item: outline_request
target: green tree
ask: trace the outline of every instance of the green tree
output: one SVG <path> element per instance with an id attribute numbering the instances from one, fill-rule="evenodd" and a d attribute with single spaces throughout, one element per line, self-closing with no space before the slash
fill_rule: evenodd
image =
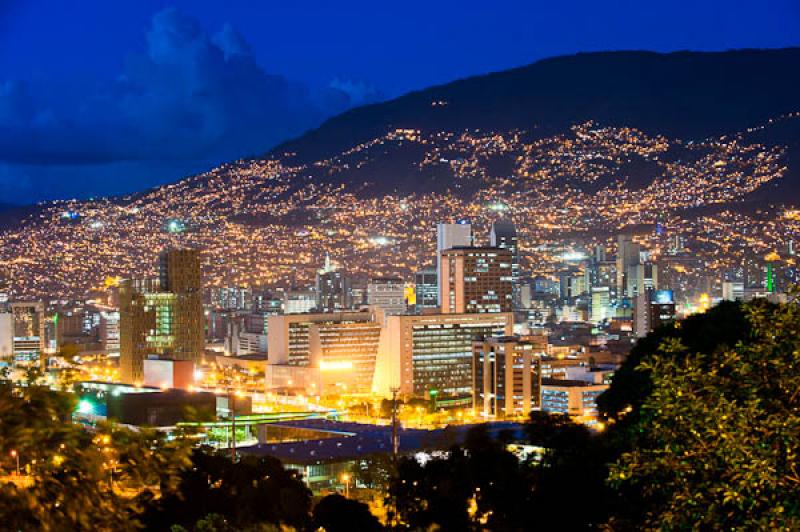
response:
<path id="1" fill-rule="evenodd" d="M 285 469 L 278 459 L 270 457 L 243 456 L 235 464 L 227 454 L 209 453 L 202 450 L 195 450 L 192 456 L 192 465 L 183 472 L 179 482 L 173 489 L 164 492 L 161 499 L 152 501 L 143 519 L 148 529 L 163 530 L 178 524 L 191 530 L 200 521 L 212 514 L 217 515 L 234 529 L 239 530 L 270 524 L 302 528 L 308 524 L 311 510 L 311 494 L 297 472 Z"/>
<path id="2" fill-rule="evenodd" d="M 313 525 L 315 530 L 321 528 L 328 532 L 349 532 L 353 531 L 364 532 L 379 532 L 384 528 L 370 511 L 368 506 L 361 502 L 346 498 L 338 494 L 334 494 L 324 497 L 315 507 L 313 513 Z"/>
<path id="3" fill-rule="evenodd" d="M 757 300 L 743 307 L 746 337 L 733 346 L 730 342 L 695 351 L 676 339 L 666 340 L 639 368 L 650 377 L 652 391 L 644 401 L 632 432 L 639 434 L 632 446 L 611 468 L 609 478 L 612 485 L 620 490 L 640 493 L 640 512 L 628 517 L 627 526 L 674 529 L 693 528 L 739 530 L 800 529 L 800 346 L 800 308 L 796 302 L 778 306 Z"/>
<path id="4" fill-rule="evenodd" d="M 181 440 L 167 441 L 163 434 L 154 430 L 128 431 L 112 424 L 99 425 L 93 433 L 70 421 L 75 404 L 74 396 L 34 386 L 19 388 L 0 386 L 0 454 L 5 473 L 13 473 L 17 467 L 11 456 L 19 457 L 25 483 L 7 483 L 0 486 L 0 521 L 7 530 L 133 530 L 140 526 L 138 518 L 144 501 L 157 497 L 160 492 L 176 483 L 178 472 L 188 464 L 190 444 Z"/>
<path id="5" fill-rule="evenodd" d="M 529 468 L 489 436 L 484 426 L 478 426 L 470 430 L 463 445 L 452 447 L 446 457 L 434 458 L 423 464 L 411 458 L 402 459 L 398 465 L 398 475 L 392 479 L 387 505 L 396 504 L 399 520 L 410 529 L 428 529 L 435 526 L 445 531 L 478 530 L 522 530 L 533 525 L 529 502 L 532 490 Z"/>

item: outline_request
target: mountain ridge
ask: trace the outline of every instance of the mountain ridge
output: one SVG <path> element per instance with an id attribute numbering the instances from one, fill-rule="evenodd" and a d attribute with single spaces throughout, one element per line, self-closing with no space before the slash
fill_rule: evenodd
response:
<path id="1" fill-rule="evenodd" d="M 610 126 L 625 125 L 645 131 L 696 140 L 710 136 L 728 134 L 782 114 L 800 110 L 800 97 L 793 88 L 800 84 L 800 47 L 775 49 L 748 49 L 719 52 L 700 52 L 684 51 L 665 53 L 642 51 L 587 52 L 543 59 L 525 66 L 466 78 L 409 93 L 389 101 L 355 108 L 327 120 L 317 128 L 270 150 L 267 157 L 292 152 L 302 162 L 327 157 L 394 127 L 439 128 L 453 130 L 480 128 L 497 130 L 528 129 L 535 124 L 544 135 L 587 120 L 595 120 Z M 694 99 L 680 91 L 680 81 L 693 76 Z"/>

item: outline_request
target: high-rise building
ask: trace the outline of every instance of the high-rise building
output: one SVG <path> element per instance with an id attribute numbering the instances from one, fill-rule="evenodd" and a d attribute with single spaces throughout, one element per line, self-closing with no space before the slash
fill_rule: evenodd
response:
<path id="1" fill-rule="evenodd" d="M 636 337 L 641 338 L 645 336 L 650 332 L 664 325 L 674 322 L 676 317 L 675 305 L 672 291 L 666 290 L 646 290 L 645 292 L 638 294 L 634 300 L 634 315 L 633 332 Z"/>
<path id="2" fill-rule="evenodd" d="M 541 388 L 542 392 L 541 403 L 541 408 L 544 412 L 566 414 L 574 418 L 578 421 L 590 424 L 596 421 L 598 414 L 596 399 L 609 388 L 609 384 L 597 384 L 581 380 L 546 379 L 542 379 Z"/>
<path id="3" fill-rule="evenodd" d="M 401 394 L 428 398 L 433 394 L 439 397 L 460 397 L 471 403 L 472 389 L 472 342 L 480 337 L 509 336 L 513 333 L 513 313 L 499 313 L 495 314 L 441 314 L 410 316 L 388 316 L 381 334 L 374 388 L 379 394 L 388 395 L 392 388 L 398 388 Z"/>
<path id="4" fill-rule="evenodd" d="M 405 314 L 407 309 L 405 299 L 405 288 L 403 280 L 397 277 L 371 277 L 367 284 L 367 304 L 371 306 L 377 306 L 384 310 L 385 314 L 390 315 Z"/>
<path id="5" fill-rule="evenodd" d="M 518 243 L 518 237 L 515 225 L 510 220 L 499 220 L 492 223 L 490 235 L 490 246 L 509 250 L 512 254 L 512 299 L 515 307 L 520 307 L 520 255 Z"/>
<path id="6" fill-rule="evenodd" d="M 480 313 L 509 312 L 513 310 L 512 291 L 511 250 L 492 247 L 456 247 L 441 252 L 441 273 L 443 277 L 439 280 L 441 313 Z"/>
<path id="7" fill-rule="evenodd" d="M 745 301 L 745 287 L 743 282 L 731 281 L 725 280 L 722 284 L 722 299 L 728 301 Z"/>
<path id="8" fill-rule="evenodd" d="M 28 365 L 39 364 L 44 367 L 46 360 L 44 355 L 46 343 L 45 326 L 45 308 L 43 302 L 15 302 L 10 305 L 12 317 L 12 351 L 14 365 Z"/>
<path id="9" fill-rule="evenodd" d="M 0 312 L 0 362 L 7 364 L 11 363 L 13 360 L 13 335 L 14 325 L 13 314 L 10 312 Z"/>
<path id="10" fill-rule="evenodd" d="M 590 316 L 590 320 L 593 324 L 598 325 L 611 318 L 610 303 L 610 289 L 606 286 L 594 287 L 591 289 Z"/>
<path id="11" fill-rule="evenodd" d="M 266 379 L 268 388 L 300 388 L 311 394 L 330 393 L 334 387 L 341 386 L 340 394 L 346 386 L 348 391 L 368 392 L 372 389 L 381 325 L 376 319 L 375 313 L 367 311 L 351 312 L 317 313 L 269 316 L 268 352 L 269 356 Z"/>
<path id="12" fill-rule="evenodd" d="M 437 281 L 439 284 L 437 292 L 437 301 L 441 305 L 442 284 L 443 280 L 442 276 L 441 257 L 443 252 L 454 247 L 465 247 L 473 245 L 472 229 L 470 224 L 464 220 L 454 224 L 450 223 L 439 223 L 437 226 Z"/>
<path id="13" fill-rule="evenodd" d="M 427 268 L 415 272 L 415 287 L 416 307 L 417 313 L 421 312 L 425 309 L 434 309 L 438 307 L 438 281 L 437 270 L 434 268 Z"/>
<path id="14" fill-rule="evenodd" d="M 0 275 L 0 313 L 7 312 L 9 311 L 10 299 L 11 296 L 10 283 Z"/>
<path id="15" fill-rule="evenodd" d="M 628 267 L 626 278 L 626 293 L 630 298 L 634 298 L 639 294 L 643 293 L 648 290 L 656 290 L 659 288 L 658 273 L 658 266 L 650 261 L 646 263 L 639 263 Z"/>
<path id="16" fill-rule="evenodd" d="M 284 291 L 283 297 L 282 309 L 285 314 L 293 314 L 306 313 L 311 311 L 317 306 L 317 294 L 315 290 L 311 289 L 306 290 L 293 289 Z"/>
<path id="17" fill-rule="evenodd" d="M 618 237 L 618 241 L 616 265 L 616 278 L 617 297 L 632 297 L 627 292 L 627 275 L 630 267 L 639 264 L 640 261 L 641 247 L 638 243 L 634 242 L 630 235 L 620 234 Z"/>
<path id="18" fill-rule="evenodd" d="M 330 256 L 326 254 L 324 266 L 318 271 L 316 280 L 317 310 L 321 312 L 335 312 L 351 308 L 351 293 L 350 280 L 343 272 L 339 270 L 337 265 L 331 261 Z"/>
<path id="19" fill-rule="evenodd" d="M 118 311 L 102 311 L 99 332 L 101 344 L 107 355 L 116 356 L 120 355 L 120 335 L 119 324 L 120 316 Z"/>
<path id="20" fill-rule="evenodd" d="M 199 250 L 190 249 L 173 249 L 162 252 L 159 258 L 159 280 L 127 280 L 120 284 L 120 376 L 124 383 L 141 383 L 144 377 L 143 368 L 144 360 L 150 356 L 167 359 L 199 361 L 204 351 L 204 316 L 202 304 L 202 287 Z"/>
<path id="21" fill-rule="evenodd" d="M 250 310 L 252 306 L 252 292 L 249 288 L 243 287 L 213 287 L 209 289 L 210 293 L 210 304 L 215 308 L 225 310 Z"/>
<path id="22" fill-rule="evenodd" d="M 541 375 L 540 366 L 540 358 L 544 353 L 539 346 L 518 337 L 496 337 L 473 341 L 473 409 L 484 416 L 501 418 L 505 417 L 526 416 L 533 408 L 539 408 Z"/>

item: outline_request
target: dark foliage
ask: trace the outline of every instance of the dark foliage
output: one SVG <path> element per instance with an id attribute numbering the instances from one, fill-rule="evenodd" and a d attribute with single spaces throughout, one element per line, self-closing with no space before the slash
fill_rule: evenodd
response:
<path id="1" fill-rule="evenodd" d="M 313 513 L 313 529 L 323 528 L 327 532 L 378 532 L 384 529 L 376 517 L 372 515 L 367 505 L 361 502 L 346 498 L 337 494 L 333 494 L 322 499 L 315 507 Z"/>
<path id="2" fill-rule="evenodd" d="M 167 530 L 175 524 L 190 528 L 209 514 L 221 515 L 233 528 L 242 528 L 264 523 L 283 524 L 299 528 L 307 526 L 311 508 L 311 494 L 297 473 L 285 469 L 277 459 L 268 457 L 260 458 L 244 456 L 234 464 L 229 457 L 218 454 L 211 454 L 198 450 L 192 455 L 192 466 L 183 473 L 178 488 L 152 504 L 144 516 L 144 520 L 148 528 L 154 530 Z"/>

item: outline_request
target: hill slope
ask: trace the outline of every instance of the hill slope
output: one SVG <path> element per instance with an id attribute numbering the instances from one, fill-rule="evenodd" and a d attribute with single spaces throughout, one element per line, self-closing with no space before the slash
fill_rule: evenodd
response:
<path id="1" fill-rule="evenodd" d="M 774 50 L 743 50 L 711 53 L 683 52 L 664 54 L 648 52 L 619 52 L 589 53 L 546 59 L 521 68 L 470 78 L 412 93 L 388 102 L 357 108 L 329 120 L 316 130 L 276 148 L 272 153 L 295 152 L 303 162 L 329 157 L 394 128 L 454 131 L 477 128 L 495 131 L 539 129 L 544 135 L 560 132 L 574 124 L 591 120 L 610 126 L 634 127 L 649 133 L 689 139 L 732 133 L 782 114 L 800 110 L 800 48 Z"/>
<path id="2" fill-rule="evenodd" d="M 698 275 L 718 279 L 732 266 L 800 240 L 800 218 L 766 202 L 797 203 L 800 159 L 800 49 L 660 54 L 634 52 L 586 54 L 545 60 L 523 68 L 454 82 L 346 113 L 259 158 L 230 163 L 172 184 L 123 198 L 48 203 L 0 233 L 0 268 L 7 268 L 19 294 L 81 294 L 107 277 L 151 274 L 156 252 L 166 246 L 197 246 L 205 250 L 208 285 L 302 285 L 311 281 L 326 251 L 356 275 L 407 275 L 434 260 L 434 223 L 468 216 L 482 235 L 498 217 L 511 217 L 519 229 L 524 270 L 547 275 L 561 267 L 559 256 L 573 245 L 611 244 L 611 236 L 627 225 L 658 225 L 665 230 L 652 235 L 654 247 L 667 249 L 669 235 L 680 234 L 693 254 L 706 261 Z"/>

